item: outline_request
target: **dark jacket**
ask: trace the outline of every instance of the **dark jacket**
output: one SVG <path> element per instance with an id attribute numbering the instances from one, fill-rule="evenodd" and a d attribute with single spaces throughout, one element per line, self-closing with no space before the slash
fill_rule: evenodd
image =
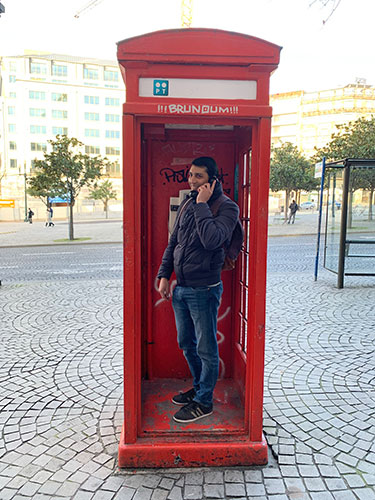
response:
<path id="1" fill-rule="evenodd" d="M 219 282 L 225 256 L 223 245 L 229 244 L 233 231 L 239 215 L 239 207 L 232 201 L 227 199 L 220 206 L 217 214 L 214 218 L 209 206 L 223 193 L 221 183 L 216 183 L 214 192 L 207 203 L 196 203 L 192 200 L 188 200 L 186 207 L 181 206 L 177 215 L 177 221 L 167 247 L 163 255 L 162 262 L 158 272 L 158 278 L 164 277 L 169 279 L 174 269 L 177 279 L 177 284 L 183 286 L 197 287 L 215 284 Z M 182 207 L 181 217 L 178 216 Z"/>
<path id="2" fill-rule="evenodd" d="M 289 208 L 291 212 L 291 214 L 293 214 L 297 212 L 298 208 L 298 204 L 296 202 L 292 202 L 289 206 Z"/>

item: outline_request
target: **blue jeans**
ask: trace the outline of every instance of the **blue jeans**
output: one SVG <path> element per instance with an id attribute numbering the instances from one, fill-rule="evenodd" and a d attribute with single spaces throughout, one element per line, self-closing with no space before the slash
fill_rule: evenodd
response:
<path id="1" fill-rule="evenodd" d="M 194 400 L 208 407 L 212 407 L 213 391 L 219 374 L 219 359 L 217 339 L 217 322 L 218 310 L 223 289 L 222 282 L 218 285 L 213 287 L 186 287 L 178 286 L 174 289 L 172 303 L 175 315 L 178 345 L 183 351 L 193 377 L 193 385 L 196 391 Z"/>

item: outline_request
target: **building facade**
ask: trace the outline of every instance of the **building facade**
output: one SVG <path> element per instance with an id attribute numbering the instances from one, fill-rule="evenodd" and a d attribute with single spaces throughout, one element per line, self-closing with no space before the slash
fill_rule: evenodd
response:
<path id="1" fill-rule="evenodd" d="M 357 83 L 338 88 L 311 92 L 297 91 L 270 95 L 270 102 L 273 108 L 271 140 L 274 147 L 289 142 L 293 144 L 308 158 L 316 153 L 315 148 L 321 148 L 330 142 L 332 134 L 338 131 L 335 125 L 347 124 L 361 117 L 370 117 L 375 114 L 375 87 L 367 85 L 363 79 L 359 79 Z M 284 203 L 284 192 L 270 194 L 270 201 L 269 206 L 271 211 L 278 212 Z M 317 204 L 318 198 L 318 192 L 302 193 L 300 202 L 309 201 Z M 355 193 L 356 203 L 365 203 L 368 195 L 365 191 L 360 190 Z"/>
<path id="2" fill-rule="evenodd" d="M 364 116 L 370 116 L 375 113 L 375 87 L 367 85 L 361 79 L 358 83 L 339 88 L 311 92 L 299 91 L 276 94 L 271 95 L 270 101 L 273 108 L 272 131 L 272 143 L 276 146 L 281 143 L 290 142 L 298 147 L 307 158 L 315 154 L 315 147 L 319 148 L 325 146 L 330 140 L 333 133 L 337 131 L 336 125 L 348 123 Z"/>
<path id="3" fill-rule="evenodd" d="M 103 177 L 110 178 L 118 194 L 117 198 L 121 201 L 122 127 L 122 104 L 124 100 L 124 87 L 117 62 L 45 53 L 32 53 L 16 56 L 0 57 L 0 181 L 1 185 L 0 198 L 13 198 L 21 207 L 24 197 L 25 176 L 32 175 L 34 160 L 43 158 L 43 154 L 47 149 L 49 139 L 53 139 L 59 134 L 75 137 L 85 144 L 85 153 L 106 157 L 111 161 L 112 165 Z M 81 198 L 88 194 L 83 192 Z"/>

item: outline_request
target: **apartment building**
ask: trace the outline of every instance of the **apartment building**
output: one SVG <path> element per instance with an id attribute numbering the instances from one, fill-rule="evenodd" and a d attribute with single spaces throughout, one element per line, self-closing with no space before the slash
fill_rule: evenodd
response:
<path id="1" fill-rule="evenodd" d="M 0 179 L 1 185 L 0 198 L 12 198 L 22 204 L 24 196 L 24 177 L 32 174 L 35 159 L 41 159 L 48 146 L 48 139 L 54 139 L 58 133 L 77 138 L 85 144 L 85 151 L 89 154 L 106 156 L 113 164 L 105 176 L 111 180 L 121 200 L 122 112 L 122 104 L 125 98 L 124 84 L 116 61 L 92 59 L 72 56 L 46 53 L 28 53 L 23 55 L 0 57 Z"/>
<path id="2" fill-rule="evenodd" d="M 294 144 L 308 157 L 312 156 L 315 152 L 314 148 L 323 146 L 329 142 L 333 133 L 337 131 L 336 124 L 345 124 L 364 116 L 370 116 L 375 113 L 375 87 L 367 85 L 363 79 L 354 84 L 350 84 L 345 87 L 311 92 L 301 91 L 289 92 L 271 95 L 270 101 L 273 108 L 272 131 L 272 143 L 276 145 L 282 142 L 290 142 Z"/>

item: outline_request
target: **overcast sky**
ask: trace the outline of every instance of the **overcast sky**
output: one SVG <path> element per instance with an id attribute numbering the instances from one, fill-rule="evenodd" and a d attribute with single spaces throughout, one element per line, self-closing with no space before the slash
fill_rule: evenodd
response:
<path id="1" fill-rule="evenodd" d="M 356 77 L 365 78 L 368 84 L 375 85 L 374 39 L 375 0 L 343 0 L 330 19 L 323 25 L 323 21 L 329 14 L 329 9 L 324 9 L 318 1 L 311 5 L 313 0 L 194 0 L 193 27 L 216 28 L 240 32 L 262 38 L 283 47 L 279 68 L 271 78 L 271 93 L 298 90 L 319 90 L 353 83 Z M 98 0 L 98 5 L 76 19 L 73 15 L 87 4 L 90 0 L 1 0 L 7 11 L 0 17 L 0 55 L 12 55 L 23 54 L 24 49 L 29 49 L 73 55 L 111 59 L 116 60 L 116 42 L 130 37 L 157 30 L 179 28 L 181 23 L 181 0 Z"/>

